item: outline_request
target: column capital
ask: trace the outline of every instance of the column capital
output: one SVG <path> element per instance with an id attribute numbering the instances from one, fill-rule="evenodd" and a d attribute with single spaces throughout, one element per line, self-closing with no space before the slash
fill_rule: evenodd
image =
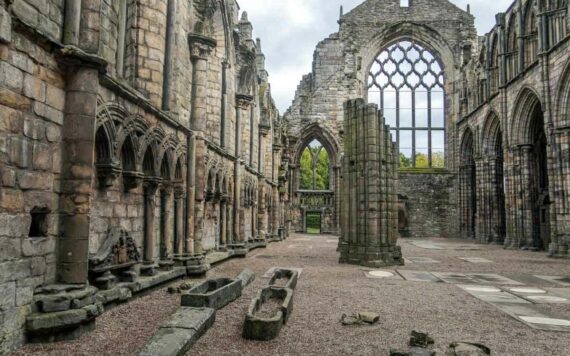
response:
<path id="1" fill-rule="evenodd" d="M 144 191 L 145 195 L 154 195 L 158 189 L 162 181 L 162 178 L 158 177 L 145 177 L 143 183 Z"/>
<path id="2" fill-rule="evenodd" d="M 253 103 L 253 96 L 246 94 L 236 94 L 236 106 L 241 109 L 246 110 L 250 107 L 249 106 Z"/>
<path id="3" fill-rule="evenodd" d="M 217 47 L 217 42 L 215 39 L 208 37 L 196 34 L 189 34 L 188 39 L 190 47 L 191 59 L 198 59 L 207 60 L 208 57 L 213 49 Z"/>

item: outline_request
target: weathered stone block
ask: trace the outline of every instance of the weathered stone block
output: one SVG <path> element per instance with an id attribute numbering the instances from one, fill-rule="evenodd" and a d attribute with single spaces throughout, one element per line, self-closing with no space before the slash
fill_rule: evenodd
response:
<path id="1" fill-rule="evenodd" d="M 12 90 L 18 93 L 23 89 L 24 76 L 23 72 L 19 69 L 11 65 L 7 62 L 0 62 L 0 83 L 3 83 L 4 87 Z M 12 107 L 12 105 L 6 105 Z"/>
<path id="2" fill-rule="evenodd" d="M 236 278 L 242 281 L 242 288 L 245 288 L 255 280 L 255 273 L 249 269 L 244 269 Z"/>
<path id="3" fill-rule="evenodd" d="M 37 27 L 39 20 L 39 14 L 37 9 L 29 5 L 26 1 L 22 0 L 15 0 L 12 6 L 12 10 L 15 16 L 19 18 L 23 22 L 32 27 Z"/>
<path id="4" fill-rule="evenodd" d="M 6 43 L 10 43 L 12 41 L 11 30 L 12 25 L 11 16 L 7 10 L 3 7 L 0 7 L 0 42 Z"/>
<path id="5" fill-rule="evenodd" d="M 178 356 L 185 355 L 198 340 L 213 324 L 215 320 L 215 309 L 207 308 L 186 308 L 182 307 L 171 318 L 169 322 L 163 326 L 157 331 L 139 354 L 139 356 L 153 356 L 157 355 L 164 356 Z"/>
<path id="6" fill-rule="evenodd" d="M 21 252 L 20 241 L 17 237 L 0 237 L 0 263 L 5 261 L 14 259 L 19 257 Z"/>
<path id="7" fill-rule="evenodd" d="M 268 285 L 273 287 L 288 288 L 292 290 L 296 288 L 297 283 L 299 274 L 297 271 L 285 269 L 276 269 L 268 283 Z"/>
<path id="8" fill-rule="evenodd" d="M 0 310 L 4 310 L 15 307 L 16 302 L 16 282 L 8 282 L 0 285 Z"/>
<path id="9" fill-rule="evenodd" d="M 208 280 L 198 285 L 181 296 L 181 305 L 183 306 L 200 308 L 207 307 L 207 308 L 220 309 L 224 307 L 241 296 L 242 290 L 242 281 L 224 278 L 222 279 L 218 279 Z"/>
<path id="10" fill-rule="evenodd" d="M 29 172 L 21 172 L 18 177 L 19 187 L 24 190 L 34 189 L 37 190 L 49 190 L 53 188 L 53 174 L 46 173 L 27 171 Z"/>
<path id="11" fill-rule="evenodd" d="M 24 78 L 24 82 L 23 91 L 24 95 L 37 101 L 44 102 L 46 99 L 46 84 L 35 76 L 29 74 L 25 74 Z"/>

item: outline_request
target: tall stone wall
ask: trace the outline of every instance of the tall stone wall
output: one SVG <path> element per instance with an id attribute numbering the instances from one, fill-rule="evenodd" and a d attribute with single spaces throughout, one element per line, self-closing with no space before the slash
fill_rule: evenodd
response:
<path id="1" fill-rule="evenodd" d="M 399 0 L 367 0 L 339 18 L 339 30 L 316 45 L 311 73 L 303 77 L 297 89 L 292 105 L 284 116 L 288 123 L 291 146 L 290 157 L 299 157 L 298 150 L 303 148 L 303 144 L 311 138 L 320 138 L 324 145 L 329 145 L 334 156 L 342 157 L 344 104 L 347 99 L 367 98 L 369 72 L 375 58 L 382 50 L 398 41 L 410 39 L 422 44 L 440 60 L 445 70 L 446 114 L 446 169 L 440 172 L 443 178 L 456 173 L 456 146 L 459 139 L 456 125 L 459 120 L 461 66 L 470 59 L 479 46 L 474 25 L 474 17 L 446 0 L 414 0 L 409 7 L 402 7 Z M 414 236 L 420 236 L 425 232 L 424 227 L 430 226 L 430 235 L 458 236 L 457 223 L 444 224 L 443 219 L 455 220 L 457 215 L 453 208 L 457 203 L 457 180 L 442 178 L 447 184 L 442 186 L 435 185 L 433 171 L 410 170 L 404 173 L 419 187 L 431 187 L 435 192 L 425 195 L 423 191 L 400 191 L 408 198 L 409 205 L 417 207 L 410 212 L 412 221 L 418 222 L 410 226 L 410 233 Z M 293 197 L 292 205 L 299 211 L 293 215 L 292 226 L 303 226 L 303 214 L 300 203 Z M 424 211 L 424 207 L 445 203 L 446 216 L 435 215 Z M 292 162 L 293 193 L 299 190 L 296 177 L 298 162 Z M 339 222 L 338 208 L 333 213 Z M 315 131 L 323 132 L 322 136 L 314 135 Z"/>
<path id="2" fill-rule="evenodd" d="M 181 266 L 192 260 L 188 273 L 204 273 L 207 269 L 203 254 L 217 249 L 247 251 L 253 246 L 262 246 L 285 230 L 284 212 L 287 178 L 279 175 L 284 144 L 282 123 L 272 97 L 260 41 L 252 38 L 252 26 L 246 15 L 241 18 L 236 1 L 111 0 L 69 1 L 59 0 L 0 0 L 0 355 L 26 342 L 26 319 L 41 311 L 33 305 L 33 298 L 54 283 L 70 286 L 55 289 L 66 291 L 97 281 L 88 261 L 116 236 L 128 237 L 138 259 L 129 278 L 168 272 L 176 260 Z"/>
<path id="3" fill-rule="evenodd" d="M 361 99 L 346 101 L 344 108 L 345 144 L 345 153 L 343 158 L 341 191 L 342 233 L 339 243 L 340 262 L 376 268 L 404 264 L 401 249 L 397 244 L 398 236 L 398 207 L 397 200 L 398 172 L 397 149 L 391 138 L 390 132 L 378 110 L 377 105 L 367 104 Z"/>

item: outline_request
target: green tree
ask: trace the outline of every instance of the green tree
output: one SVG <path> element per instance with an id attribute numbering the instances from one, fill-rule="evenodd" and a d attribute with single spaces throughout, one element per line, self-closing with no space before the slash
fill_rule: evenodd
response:
<path id="1" fill-rule="evenodd" d="M 445 156 L 444 152 L 432 152 L 432 167 L 435 168 L 445 168 Z"/>
<path id="2" fill-rule="evenodd" d="M 301 157 L 300 168 L 300 190 L 312 190 L 312 174 L 313 176 L 312 167 L 312 155 L 310 149 L 307 147 L 304 151 Z"/>
<path id="3" fill-rule="evenodd" d="M 412 159 L 407 157 L 402 153 L 399 154 L 400 162 L 400 168 L 409 168 L 413 166 L 413 164 Z"/>
<path id="4" fill-rule="evenodd" d="M 415 157 L 416 161 L 416 168 L 429 168 L 429 159 L 428 155 L 421 153 L 417 153 Z"/>

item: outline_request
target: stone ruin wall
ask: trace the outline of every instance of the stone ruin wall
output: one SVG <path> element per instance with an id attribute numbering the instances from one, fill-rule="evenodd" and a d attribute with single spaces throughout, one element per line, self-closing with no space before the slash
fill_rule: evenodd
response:
<path id="1" fill-rule="evenodd" d="M 367 84 L 369 67 L 378 53 L 384 48 L 399 39 L 411 38 L 419 41 L 438 54 L 445 67 L 446 79 L 445 87 L 447 95 L 446 130 L 446 154 L 447 170 L 442 172 L 434 171 L 423 173 L 419 171 L 401 172 L 402 187 L 417 187 L 413 192 L 401 187 L 400 193 L 408 198 L 411 217 L 408 231 L 411 236 L 417 237 L 438 236 L 444 233 L 448 236 L 458 236 L 457 209 L 457 183 L 454 178 L 455 164 L 455 146 L 458 140 L 455 124 L 458 120 L 460 68 L 477 46 L 473 16 L 444 0 L 415 0 L 409 8 L 402 8 L 399 1 L 393 0 L 386 1 L 368 0 L 339 19 L 339 30 L 318 44 L 315 51 L 312 72 L 304 77 L 299 85 L 292 105 L 285 115 L 289 128 L 289 134 L 292 145 L 308 135 L 311 127 L 316 126 L 329 135 L 336 145 L 342 148 L 343 136 L 343 103 L 349 99 L 367 97 Z M 302 215 L 301 211 L 292 216 L 294 226 L 302 226 Z M 334 153 L 341 157 L 343 148 Z M 294 199 L 291 205 L 298 206 L 298 202 Z M 437 211 L 431 208 L 436 205 L 440 207 Z M 335 213 L 338 222 L 338 208 Z M 298 187 L 292 186 L 294 192 Z"/>
<path id="2" fill-rule="evenodd" d="M 0 0 L 0 345 L 0 354 L 25 341 L 25 325 L 36 287 L 57 282 L 86 281 L 86 261 L 60 259 L 57 254 L 67 255 L 68 236 L 82 237 L 72 243 L 74 256 L 97 252 L 107 237 L 110 228 L 118 227 L 128 232 L 142 253 L 145 248 L 145 183 L 139 178 L 127 193 L 121 169 L 121 145 L 129 138 L 133 139 L 135 152 L 131 152 L 136 170 L 149 178 L 160 176 L 164 184 L 152 194 L 154 205 L 154 258 L 159 259 L 165 236 L 159 220 L 166 214 L 170 241 L 178 237 L 174 224 L 175 202 L 180 195 L 185 203 L 188 192 L 185 188 L 188 153 L 212 158 L 216 167 L 207 167 L 205 160 L 198 160 L 198 172 L 207 177 L 209 168 L 225 177 L 231 197 L 227 204 L 234 208 L 234 191 L 244 192 L 245 177 L 254 187 L 255 205 L 246 209 L 240 199 L 236 205 L 241 215 L 238 232 L 233 229 L 233 210 L 226 216 L 229 236 L 226 243 L 239 242 L 247 229 L 245 241 L 259 239 L 260 229 L 252 229 L 252 220 L 258 218 L 266 237 L 276 236 L 284 224 L 278 185 L 281 150 L 279 114 L 273 101 L 260 43 L 251 38 L 251 25 L 246 16 L 240 20 L 236 1 L 226 1 L 225 6 L 203 16 L 198 2 L 177 1 L 170 58 L 167 54 L 169 1 L 127 0 L 127 13 L 121 14 L 120 1 L 108 0 L 82 1 L 75 51 L 62 53 L 61 47 L 69 42 L 65 37 L 64 1 Z M 191 98 L 194 67 L 189 37 L 198 28 L 217 42 L 208 55 L 204 90 L 196 101 Z M 196 214 L 204 212 L 204 220 L 194 219 L 205 251 L 219 247 L 219 203 L 196 200 Z M 192 152 L 187 145 L 194 108 L 201 99 L 204 151 Z M 41 237 L 29 237 L 32 214 L 38 208 L 46 213 L 46 235 Z M 96 168 L 95 157 L 100 147 L 109 148 L 107 154 L 117 172 L 102 175 Z M 237 135 L 236 129 L 238 106 L 235 94 L 247 94 L 251 96 L 241 123 L 242 134 Z M 125 24 L 124 71 L 117 65 L 120 31 L 123 20 Z M 169 58 L 172 64 L 168 100 L 164 97 L 165 68 Z M 147 171 L 144 160 L 144 147 L 153 147 L 152 171 Z M 95 129 L 105 126 L 107 137 L 102 146 L 95 138 Z M 266 192 L 274 199 L 271 210 L 260 202 Z M 159 203 L 164 189 L 169 193 L 166 213 Z M 82 113 L 84 127 L 78 126 L 69 113 Z M 68 73 L 70 56 L 79 67 L 79 72 Z M 66 231 L 61 227 L 72 220 L 76 225 Z M 242 79 L 244 66 L 250 66 L 250 75 Z M 235 177 L 236 160 L 238 165 L 239 182 Z M 205 192 L 206 178 L 200 182 Z M 206 25 L 196 26 L 200 19 Z"/>

